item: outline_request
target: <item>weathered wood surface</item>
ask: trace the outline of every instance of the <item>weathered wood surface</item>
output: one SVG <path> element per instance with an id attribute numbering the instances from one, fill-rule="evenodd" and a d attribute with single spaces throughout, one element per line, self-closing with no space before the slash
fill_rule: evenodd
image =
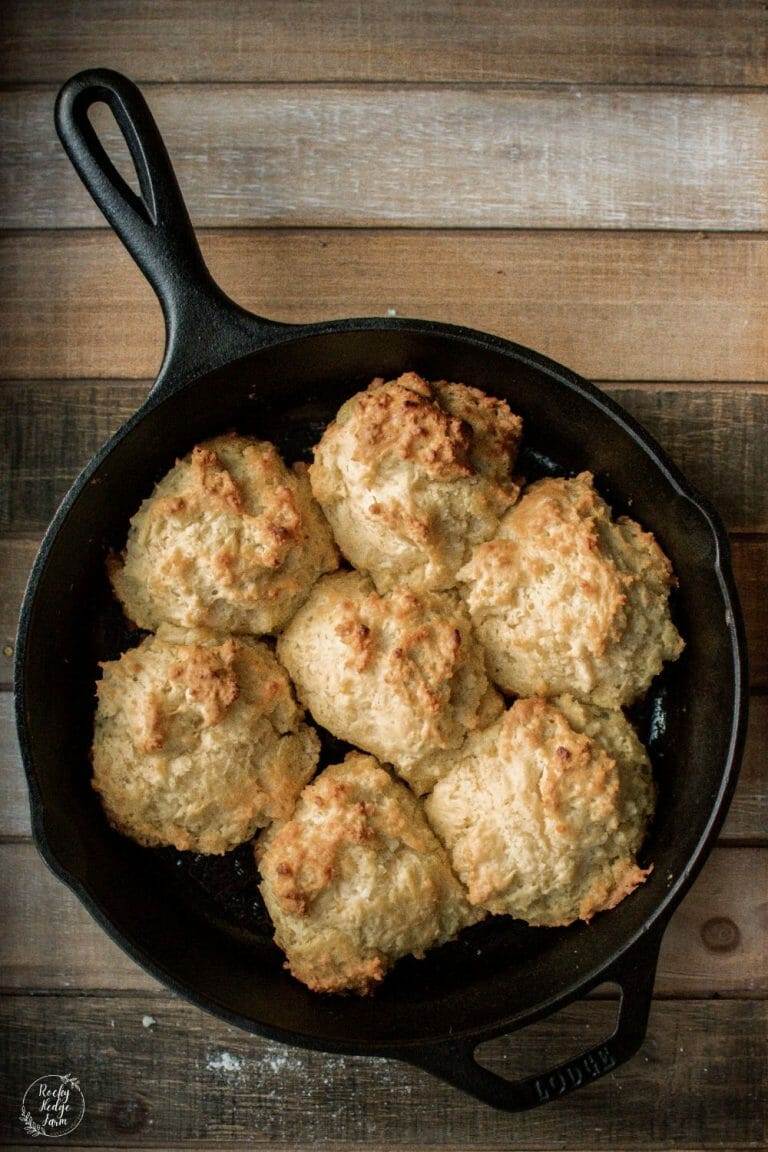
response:
<path id="1" fill-rule="evenodd" d="M 23 1142 L 17 1113 L 24 1090 L 44 1069 L 66 1069 L 79 1076 L 86 1103 L 85 1119 L 66 1146 L 284 1147 L 370 1150 L 440 1148 L 541 1150 L 555 1147 L 586 1152 L 677 1148 L 760 1149 L 765 1145 L 768 1083 L 765 1058 L 767 1003 L 728 1001 L 655 1002 L 643 1052 L 632 1063 L 555 1105 L 533 1113 L 511 1116 L 491 1110 L 423 1073 L 396 1063 L 299 1051 L 247 1035 L 169 997 L 148 995 L 124 997 L 7 998 L 2 1007 L 2 1044 L 9 1073 L 0 1080 L 3 1137 Z M 493 1042 L 483 1053 L 484 1063 L 504 1076 L 533 1072 L 560 1058 L 574 1054 L 610 1032 L 616 1009 L 611 1002 L 582 1002 L 526 1033 Z"/>
<path id="2" fill-rule="evenodd" d="M 768 9 L 762 0 L 627 0 L 426 1 L 358 0 L 7 0 L 0 15 L 0 193 L 0 597 L 0 684 L 8 686 L 19 597 L 44 524 L 77 469 L 142 398 L 164 345 L 160 312 L 149 288 L 94 209 L 54 139 L 51 112 L 56 85 L 80 67 L 106 63 L 149 83 L 148 96 L 170 146 L 214 275 L 244 306 L 285 321 L 394 312 L 476 326 L 535 347 L 605 385 L 654 434 L 721 511 L 733 536 L 734 564 L 748 622 L 754 694 L 744 769 L 720 844 L 674 920 L 664 944 L 648 1043 L 628 1068 L 542 1113 L 502 1116 L 405 1066 L 301 1053 L 232 1030 L 167 995 L 117 949 L 43 864 L 32 846 L 9 693 L 0 693 L 0 982 L 1 1142 L 25 1144 L 17 1116 L 24 1088 L 43 1072 L 69 1070 L 82 1078 L 88 1113 L 68 1147 L 359 1149 L 469 1148 L 522 1150 L 757 1149 L 768 1146 L 766 887 L 768 880 L 768 533 L 768 199 Z M 527 1073 L 609 1031 L 616 1005 L 600 999 L 571 1008 L 524 1039 L 493 1043 L 491 1062 L 500 1071 Z"/>
<path id="3" fill-rule="evenodd" d="M 398 226 L 441 228 L 619 228 L 759 230 L 768 226 L 765 172 L 768 165 L 768 94 L 584 88 L 576 98 L 572 90 L 497 87 L 431 88 L 315 86 L 309 96 L 304 85 L 148 85 L 144 92 L 165 138 L 192 216 L 198 226 Z M 0 92 L 3 149 L 0 158 L 0 226 L 7 228 L 106 226 L 106 222 L 73 172 L 52 127 L 53 89 L 21 88 Z M 120 133 L 104 108 L 91 115 L 111 153 Z"/>
<path id="4" fill-rule="evenodd" d="M 768 586 L 768 539 L 752 542 L 735 538 L 732 542 L 732 555 L 734 574 L 745 619 L 750 666 L 751 684 L 764 688 L 768 686 L 768 598 L 765 593 Z"/>
<path id="5" fill-rule="evenodd" d="M 31 832 L 28 796 L 18 745 L 15 726 L 14 706 L 12 692 L 0 692 L 0 837 L 28 837 Z"/>
<path id="6" fill-rule="evenodd" d="M 49 872 L 31 843 L 0 843 L 0 901 L 5 929 L 0 939 L 0 987 L 32 990 L 153 988 L 157 985 L 111 942 L 66 887 Z M 765 927 L 765 894 L 768 889 L 768 851 L 763 849 L 718 847 L 674 918 L 664 939 L 655 992 L 666 997 L 711 995 L 754 998 L 768 996 L 768 954 L 763 946 Z"/>
<path id="7" fill-rule="evenodd" d="M 242 305 L 274 319 L 297 322 L 349 315 L 397 314 L 441 320 L 487 330 L 540 350 L 593 380 L 765 381 L 768 361 L 768 236 L 687 234 L 532 232 L 446 232 L 299 230 L 231 230 L 202 233 L 201 244 L 215 278 Z M 3 349 L 2 377 L 10 378 L 147 378 L 157 374 L 163 347 L 162 318 L 153 294 L 114 235 L 99 230 L 79 233 L 28 233 L 0 236 L 0 345 Z"/>
<path id="8" fill-rule="evenodd" d="M 768 532 L 768 384 L 732 384 L 607 383 L 601 385 L 646 426 L 699 490 L 713 501 L 732 532 Z M 32 532 L 44 529 L 74 477 L 94 453 L 145 398 L 152 382 L 119 380 L 37 381 L 0 381 L 0 441 L 8 445 L 7 453 L 0 457 L 0 532 Z"/>
<path id="9" fill-rule="evenodd" d="M 70 74 L 105 58 L 105 44 L 109 63 L 143 81 L 440 81 L 494 81 L 641 84 L 759 85 L 768 82 L 767 21 L 762 0 L 714 3 L 709 0 L 632 0 L 618 5 L 612 0 L 502 0 L 414 3 L 410 0 L 203 0 L 79 0 L 5 0 L 0 48 L 5 81 L 62 81 Z"/>
<path id="10" fill-rule="evenodd" d="M 723 838 L 764 843 L 768 837 L 768 696 L 762 695 L 751 697 L 747 741 L 738 786 L 722 834 Z"/>

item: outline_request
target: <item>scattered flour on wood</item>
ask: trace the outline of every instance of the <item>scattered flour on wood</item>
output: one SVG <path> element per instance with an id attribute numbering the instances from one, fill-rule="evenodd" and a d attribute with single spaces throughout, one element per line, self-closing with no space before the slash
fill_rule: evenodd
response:
<path id="1" fill-rule="evenodd" d="M 206 1068 L 211 1071 L 227 1074 L 238 1074 L 242 1071 L 243 1061 L 240 1057 L 235 1056 L 226 1051 L 223 1051 L 209 1056 L 206 1063 Z"/>
<path id="2" fill-rule="evenodd" d="M 300 1075 L 305 1076 L 308 1072 L 308 1062 L 319 1063 L 317 1085 L 325 1090 L 336 1088 L 349 1072 L 350 1064 L 348 1056 L 333 1054 L 293 1054 L 290 1049 L 268 1049 L 254 1059 L 237 1056 L 225 1050 L 206 1053 L 206 1069 L 234 1082 L 241 1082 L 246 1075 L 254 1079 L 260 1085 L 264 1100 L 277 1100 L 285 1090 L 285 1078 Z M 384 1078 L 398 1080 L 399 1067 L 396 1062 L 381 1061 L 380 1065 Z M 411 1084 L 397 1084 L 406 1094 L 411 1092 Z"/>
<path id="3" fill-rule="evenodd" d="M 284 1051 L 278 1050 L 273 1052 L 267 1051 L 258 1061 L 259 1067 L 274 1074 L 286 1073 L 290 1074 L 301 1071 L 305 1065 L 305 1061 L 301 1058 Z"/>

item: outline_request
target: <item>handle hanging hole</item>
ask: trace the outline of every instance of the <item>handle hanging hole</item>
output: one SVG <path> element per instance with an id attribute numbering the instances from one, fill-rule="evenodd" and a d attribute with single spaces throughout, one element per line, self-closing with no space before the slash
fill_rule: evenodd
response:
<path id="1" fill-rule="evenodd" d="M 137 172 L 127 142 L 111 108 L 104 102 L 95 102 L 87 111 L 88 119 L 115 167 L 137 197 L 144 199 Z"/>
<path id="2" fill-rule="evenodd" d="M 602 1076 L 616 1064 L 610 1041 L 616 1029 L 621 990 L 617 984 L 607 981 L 593 991 L 588 999 L 574 1002 L 553 1016 L 537 1022 L 518 1032 L 483 1043 L 475 1049 L 475 1058 L 480 1066 L 509 1080 L 519 1080 L 541 1071 L 537 1086 L 542 1103 Z"/>

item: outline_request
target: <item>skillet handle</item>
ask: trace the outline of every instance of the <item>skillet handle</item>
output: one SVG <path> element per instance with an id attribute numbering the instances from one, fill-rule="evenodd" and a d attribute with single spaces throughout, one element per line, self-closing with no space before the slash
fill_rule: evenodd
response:
<path id="1" fill-rule="evenodd" d="M 205 264 L 165 145 L 143 95 L 133 81 L 110 69 L 94 69 L 77 73 L 62 86 L 55 105 L 55 126 L 63 146 L 85 186 L 154 289 L 160 301 L 166 322 L 166 346 L 163 364 L 153 393 L 172 391 L 187 380 L 272 341 L 278 333 L 289 326 L 257 317 L 238 306 L 216 285 Z M 88 116 L 89 108 L 102 101 L 110 108 L 126 142 L 139 180 L 140 196 L 134 192 L 109 157 Z"/>
<path id="2" fill-rule="evenodd" d="M 621 996 L 616 1028 L 608 1039 L 565 1062 L 540 1074 L 510 1081 L 480 1065 L 474 1055 L 479 1040 L 459 1040 L 412 1053 L 401 1049 L 400 1058 L 424 1069 L 493 1107 L 512 1112 L 528 1110 L 561 1097 L 600 1078 L 629 1059 L 640 1049 L 646 1034 L 662 931 L 642 938 L 600 979 L 600 983 L 608 981 L 620 984 Z"/>

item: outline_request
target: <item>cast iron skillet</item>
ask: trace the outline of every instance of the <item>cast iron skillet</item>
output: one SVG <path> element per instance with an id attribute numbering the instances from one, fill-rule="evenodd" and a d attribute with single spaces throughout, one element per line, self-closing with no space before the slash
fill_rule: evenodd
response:
<path id="1" fill-rule="evenodd" d="M 80 177 L 154 288 L 167 321 L 167 346 L 159 377 L 142 407 L 96 455 L 67 494 L 42 543 L 22 606 L 16 660 L 16 700 L 19 737 L 29 784 L 35 841 L 48 864 L 127 953 L 170 988 L 225 1020 L 284 1042 L 328 1051 L 394 1057 L 418 1065 L 497 1107 L 520 1111 L 569 1092 L 628 1060 L 644 1039 L 659 945 L 665 925 L 713 845 L 735 783 L 746 718 L 746 662 L 742 623 L 722 524 L 648 435 L 616 404 L 582 379 L 535 352 L 474 330 L 399 318 L 349 319 L 293 327 L 246 313 L 223 294 L 206 270 L 164 144 L 138 88 L 117 73 L 95 69 L 75 76 L 62 88 L 55 111 L 58 134 Z M 260 905 L 247 849 L 218 861 L 138 848 L 109 829 L 90 787 L 88 755 L 98 663 L 134 641 L 112 599 L 105 575 L 105 555 L 124 542 L 129 518 L 160 476 L 197 441 L 232 427 L 273 440 L 290 460 L 305 454 L 346 397 L 378 375 L 390 377 L 410 368 L 430 377 L 462 380 L 504 397 L 525 418 L 526 448 L 521 465 L 528 476 L 590 468 L 617 512 L 628 510 L 655 532 L 681 581 L 674 609 L 688 647 L 682 659 L 662 677 L 636 719 L 651 748 L 661 795 L 646 854 L 656 865 L 648 882 L 610 914 L 565 930 L 534 930 L 507 918 L 493 918 L 422 960 L 401 962 L 375 997 L 363 999 L 313 995 L 284 972 Z M 609 1039 L 559 1067 L 512 1083 L 484 1068 L 473 1056 L 479 1043 L 545 1017 L 606 980 L 622 988 L 616 1031 Z M 90 125 L 88 110 L 96 101 L 108 104 L 123 131 L 140 180 L 140 198 L 119 175 Z"/>

